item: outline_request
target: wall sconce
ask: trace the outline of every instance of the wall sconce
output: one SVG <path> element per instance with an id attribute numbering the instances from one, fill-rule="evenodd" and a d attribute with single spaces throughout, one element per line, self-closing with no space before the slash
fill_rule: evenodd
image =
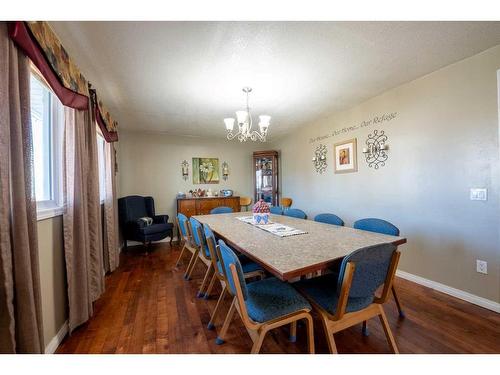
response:
<path id="1" fill-rule="evenodd" d="M 387 143 L 387 137 L 384 133 L 384 131 L 380 131 L 380 134 L 377 130 L 373 130 L 373 134 L 369 134 L 366 143 L 367 147 L 363 147 L 362 152 L 364 153 L 366 161 L 369 167 L 373 167 L 377 169 L 381 166 L 385 166 L 385 161 L 389 158 L 386 151 L 390 148 Z"/>
<path id="2" fill-rule="evenodd" d="M 182 178 L 186 181 L 188 178 L 189 174 L 189 170 L 188 166 L 190 165 L 188 163 L 185 159 L 181 164 L 182 174 Z"/>
<path id="3" fill-rule="evenodd" d="M 229 174 L 228 164 L 225 160 L 222 164 L 222 176 L 225 181 L 227 181 Z"/>
<path id="4" fill-rule="evenodd" d="M 320 145 L 316 147 L 315 154 L 313 158 L 312 159 L 313 164 L 316 170 L 316 172 L 321 174 L 325 171 L 327 166 L 326 157 L 327 153 L 327 149 L 325 145 L 320 144 Z"/>

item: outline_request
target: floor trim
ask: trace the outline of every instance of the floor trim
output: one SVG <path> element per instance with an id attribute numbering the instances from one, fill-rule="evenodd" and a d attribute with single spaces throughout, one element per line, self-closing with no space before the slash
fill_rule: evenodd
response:
<path id="1" fill-rule="evenodd" d="M 500 303 L 454 288 L 441 283 L 424 278 L 401 270 L 397 270 L 395 275 L 402 278 L 433 289 L 468 302 L 493 311 L 499 313 L 500 313 Z"/>
<path id="2" fill-rule="evenodd" d="M 61 327 L 57 333 L 51 340 L 47 345 L 45 348 L 45 354 L 54 354 L 68 332 L 68 321 L 65 321 L 65 322 Z"/>

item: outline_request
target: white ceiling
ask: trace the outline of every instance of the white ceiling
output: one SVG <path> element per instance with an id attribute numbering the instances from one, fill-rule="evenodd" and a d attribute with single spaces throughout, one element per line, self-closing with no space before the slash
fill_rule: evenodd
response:
<path id="1" fill-rule="evenodd" d="M 224 136 L 223 117 L 234 116 L 234 111 L 244 107 L 245 100 L 241 87 L 248 85 L 254 88 L 249 100 L 253 115 L 268 114 L 272 116 L 270 137 L 274 138 L 331 113 L 348 108 L 380 93 L 496 45 L 500 44 L 500 22 L 51 22 L 52 26 L 77 64 L 98 90 L 102 99 L 124 129 L 164 132 L 183 135 Z"/>

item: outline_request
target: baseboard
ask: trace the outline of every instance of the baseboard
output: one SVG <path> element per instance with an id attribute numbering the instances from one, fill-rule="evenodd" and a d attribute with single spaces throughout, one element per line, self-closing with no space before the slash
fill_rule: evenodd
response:
<path id="1" fill-rule="evenodd" d="M 416 275 L 403 271 L 397 270 L 395 275 L 402 278 L 416 283 L 430 288 L 449 295 L 468 302 L 493 311 L 499 313 L 500 313 L 500 303 L 463 291 Z"/>
<path id="2" fill-rule="evenodd" d="M 64 338 L 68 332 L 68 321 L 66 321 L 61 327 L 57 333 L 51 340 L 45 348 L 45 354 L 54 354 Z"/>

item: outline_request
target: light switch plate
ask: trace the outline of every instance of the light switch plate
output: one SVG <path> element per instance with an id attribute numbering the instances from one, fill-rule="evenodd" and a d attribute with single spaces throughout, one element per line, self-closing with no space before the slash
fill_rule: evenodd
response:
<path id="1" fill-rule="evenodd" d="M 471 188 L 470 191 L 470 200 L 485 201 L 487 200 L 487 189 L 485 188 Z"/>

